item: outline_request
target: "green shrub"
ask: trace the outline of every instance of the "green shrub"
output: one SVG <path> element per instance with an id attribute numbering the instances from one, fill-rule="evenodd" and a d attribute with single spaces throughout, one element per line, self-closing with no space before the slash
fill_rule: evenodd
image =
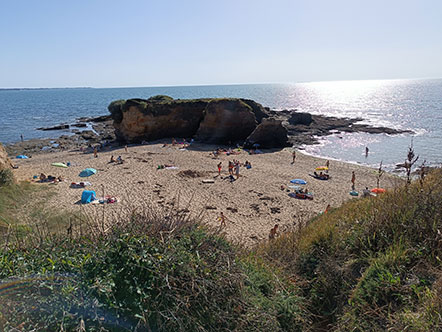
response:
<path id="1" fill-rule="evenodd" d="M 172 102 L 174 99 L 172 97 L 164 95 L 155 95 L 157 96 L 153 96 L 148 99 L 149 102 L 161 103 L 165 103 Z"/>
<path id="2" fill-rule="evenodd" d="M 21 285 L 19 294 L 13 290 L 3 297 L 4 304 L 0 308 L 0 328 L 16 327 L 24 322 L 23 328 L 27 330 L 58 331 L 62 325 L 65 330 L 72 331 L 81 321 L 89 332 L 104 329 L 110 331 L 256 331 L 299 331 L 304 320 L 299 298 L 283 280 L 255 260 L 242 258 L 237 248 L 218 235 L 213 234 L 204 227 L 177 214 L 156 216 L 147 214 L 133 216 L 127 221 L 114 226 L 111 232 L 103 234 L 92 228 L 81 238 L 69 239 L 51 236 L 0 250 L 0 278 L 9 283 Z"/>
<path id="3" fill-rule="evenodd" d="M 14 177 L 12 171 L 9 169 L 2 169 L 4 170 L 0 170 L 0 186 L 11 185 L 13 182 L 14 184 Z"/>

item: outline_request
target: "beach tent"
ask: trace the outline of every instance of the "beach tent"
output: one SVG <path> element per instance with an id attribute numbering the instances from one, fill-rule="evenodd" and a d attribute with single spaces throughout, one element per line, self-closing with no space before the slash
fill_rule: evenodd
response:
<path id="1" fill-rule="evenodd" d="M 87 168 L 83 170 L 82 170 L 79 175 L 81 177 L 87 177 L 97 173 L 97 170 L 93 168 Z"/>
<path id="2" fill-rule="evenodd" d="M 85 190 L 82 193 L 81 199 L 81 203 L 84 204 L 90 203 L 96 199 L 96 195 L 95 191 Z"/>
<path id="3" fill-rule="evenodd" d="M 65 168 L 69 167 L 65 164 L 60 162 L 55 162 L 51 164 L 52 166 Z"/>
<path id="4" fill-rule="evenodd" d="M 299 184 L 304 185 L 308 183 L 304 180 L 302 179 L 294 179 L 290 181 L 291 183 L 295 184 Z"/>
<path id="5" fill-rule="evenodd" d="M 19 155 L 15 157 L 18 159 L 28 159 L 29 157 L 25 155 Z"/>
<path id="6" fill-rule="evenodd" d="M 375 194 L 385 193 L 386 191 L 385 189 L 381 188 L 374 188 L 370 190 L 372 191 L 370 192 L 377 193 Z"/>
<path id="7" fill-rule="evenodd" d="M 328 171 L 328 167 L 326 166 L 319 166 L 314 169 L 317 171 Z"/>

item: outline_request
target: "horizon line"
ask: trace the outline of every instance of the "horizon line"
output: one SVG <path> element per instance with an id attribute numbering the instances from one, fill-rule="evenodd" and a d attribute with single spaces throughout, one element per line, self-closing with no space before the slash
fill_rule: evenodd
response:
<path id="1" fill-rule="evenodd" d="M 442 77 L 421 77 L 417 78 L 394 78 L 372 79 L 350 79 L 328 80 L 309 81 L 289 82 L 259 82 L 237 83 L 223 83 L 215 84 L 211 83 L 205 84 L 204 83 L 200 84 L 174 85 L 157 85 L 135 86 L 75 86 L 53 87 L 0 87 L 0 91 L 3 90 L 44 90 L 67 89 L 109 89 L 132 88 L 162 88 L 185 87 L 194 87 L 217 86 L 227 86 L 250 85 L 266 85 L 273 84 L 277 85 L 288 84 L 286 85 L 295 84 L 315 83 L 334 82 L 340 82 L 363 81 L 383 81 L 406 80 L 433 80 L 442 79 Z"/>

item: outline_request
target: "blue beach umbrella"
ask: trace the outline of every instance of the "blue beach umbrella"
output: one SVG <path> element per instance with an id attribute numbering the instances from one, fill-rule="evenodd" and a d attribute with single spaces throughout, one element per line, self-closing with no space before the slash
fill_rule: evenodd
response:
<path id="1" fill-rule="evenodd" d="M 299 184 L 304 185 L 308 183 L 304 180 L 302 179 L 294 179 L 290 181 L 291 183 L 295 184 Z"/>
<path id="2" fill-rule="evenodd" d="M 82 170 L 79 175 L 81 177 L 88 177 L 92 175 L 97 173 L 97 170 L 93 168 L 87 168 L 83 170 Z"/>

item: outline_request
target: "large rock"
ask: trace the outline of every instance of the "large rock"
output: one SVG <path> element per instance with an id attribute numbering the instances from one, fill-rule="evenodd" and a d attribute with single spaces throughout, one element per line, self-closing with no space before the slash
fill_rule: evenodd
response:
<path id="1" fill-rule="evenodd" d="M 183 137 L 187 138 L 194 137 L 199 140 L 209 143 L 224 143 L 242 141 L 253 131 L 261 120 L 268 116 L 261 105 L 251 100 L 241 99 L 230 99 L 226 98 L 216 99 L 175 100 L 167 96 L 157 96 L 147 99 L 134 99 L 113 101 L 108 108 L 114 123 L 116 138 L 126 142 L 139 142 L 171 137 Z"/>
<path id="2" fill-rule="evenodd" d="M 305 125 L 309 125 L 313 122 L 312 115 L 309 113 L 297 112 L 293 112 L 287 121 L 292 125 L 299 125 L 297 124 Z"/>
<path id="3" fill-rule="evenodd" d="M 257 121 L 252 108 L 242 100 L 238 99 L 221 99 L 209 102 L 205 110 L 203 119 L 196 134 L 196 139 L 208 143 L 225 143 L 237 141 L 244 141 L 248 136 L 257 127 Z"/>
<path id="4" fill-rule="evenodd" d="M 2 144 L 0 142 L 0 170 L 6 169 L 10 169 L 12 168 L 12 164 L 9 158 L 8 157 L 7 153 Z"/>
<path id="5" fill-rule="evenodd" d="M 171 100 L 159 101 L 155 100 L 132 99 L 125 101 L 117 101 L 108 106 L 114 121 L 115 132 L 117 139 L 128 142 L 140 142 L 144 140 L 153 140 L 168 137 L 191 137 L 195 134 L 204 115 L 204 110 L 207 105 L 207 101 L 201 100 L 184 101 L 178 100 Z"/>
<path id="6" fill-rule="evenodd" d="M 282 121 L 271 118 L 267 119 L 264 119 L 249 136 L 246 141 L 246 146 L 249 147 L 253 146 L 255 144 L 259 144 L 260 148 L 269 148 L 284 147 L 289 145 L 288 142 L 287 129 L 282 125 Z"/>

